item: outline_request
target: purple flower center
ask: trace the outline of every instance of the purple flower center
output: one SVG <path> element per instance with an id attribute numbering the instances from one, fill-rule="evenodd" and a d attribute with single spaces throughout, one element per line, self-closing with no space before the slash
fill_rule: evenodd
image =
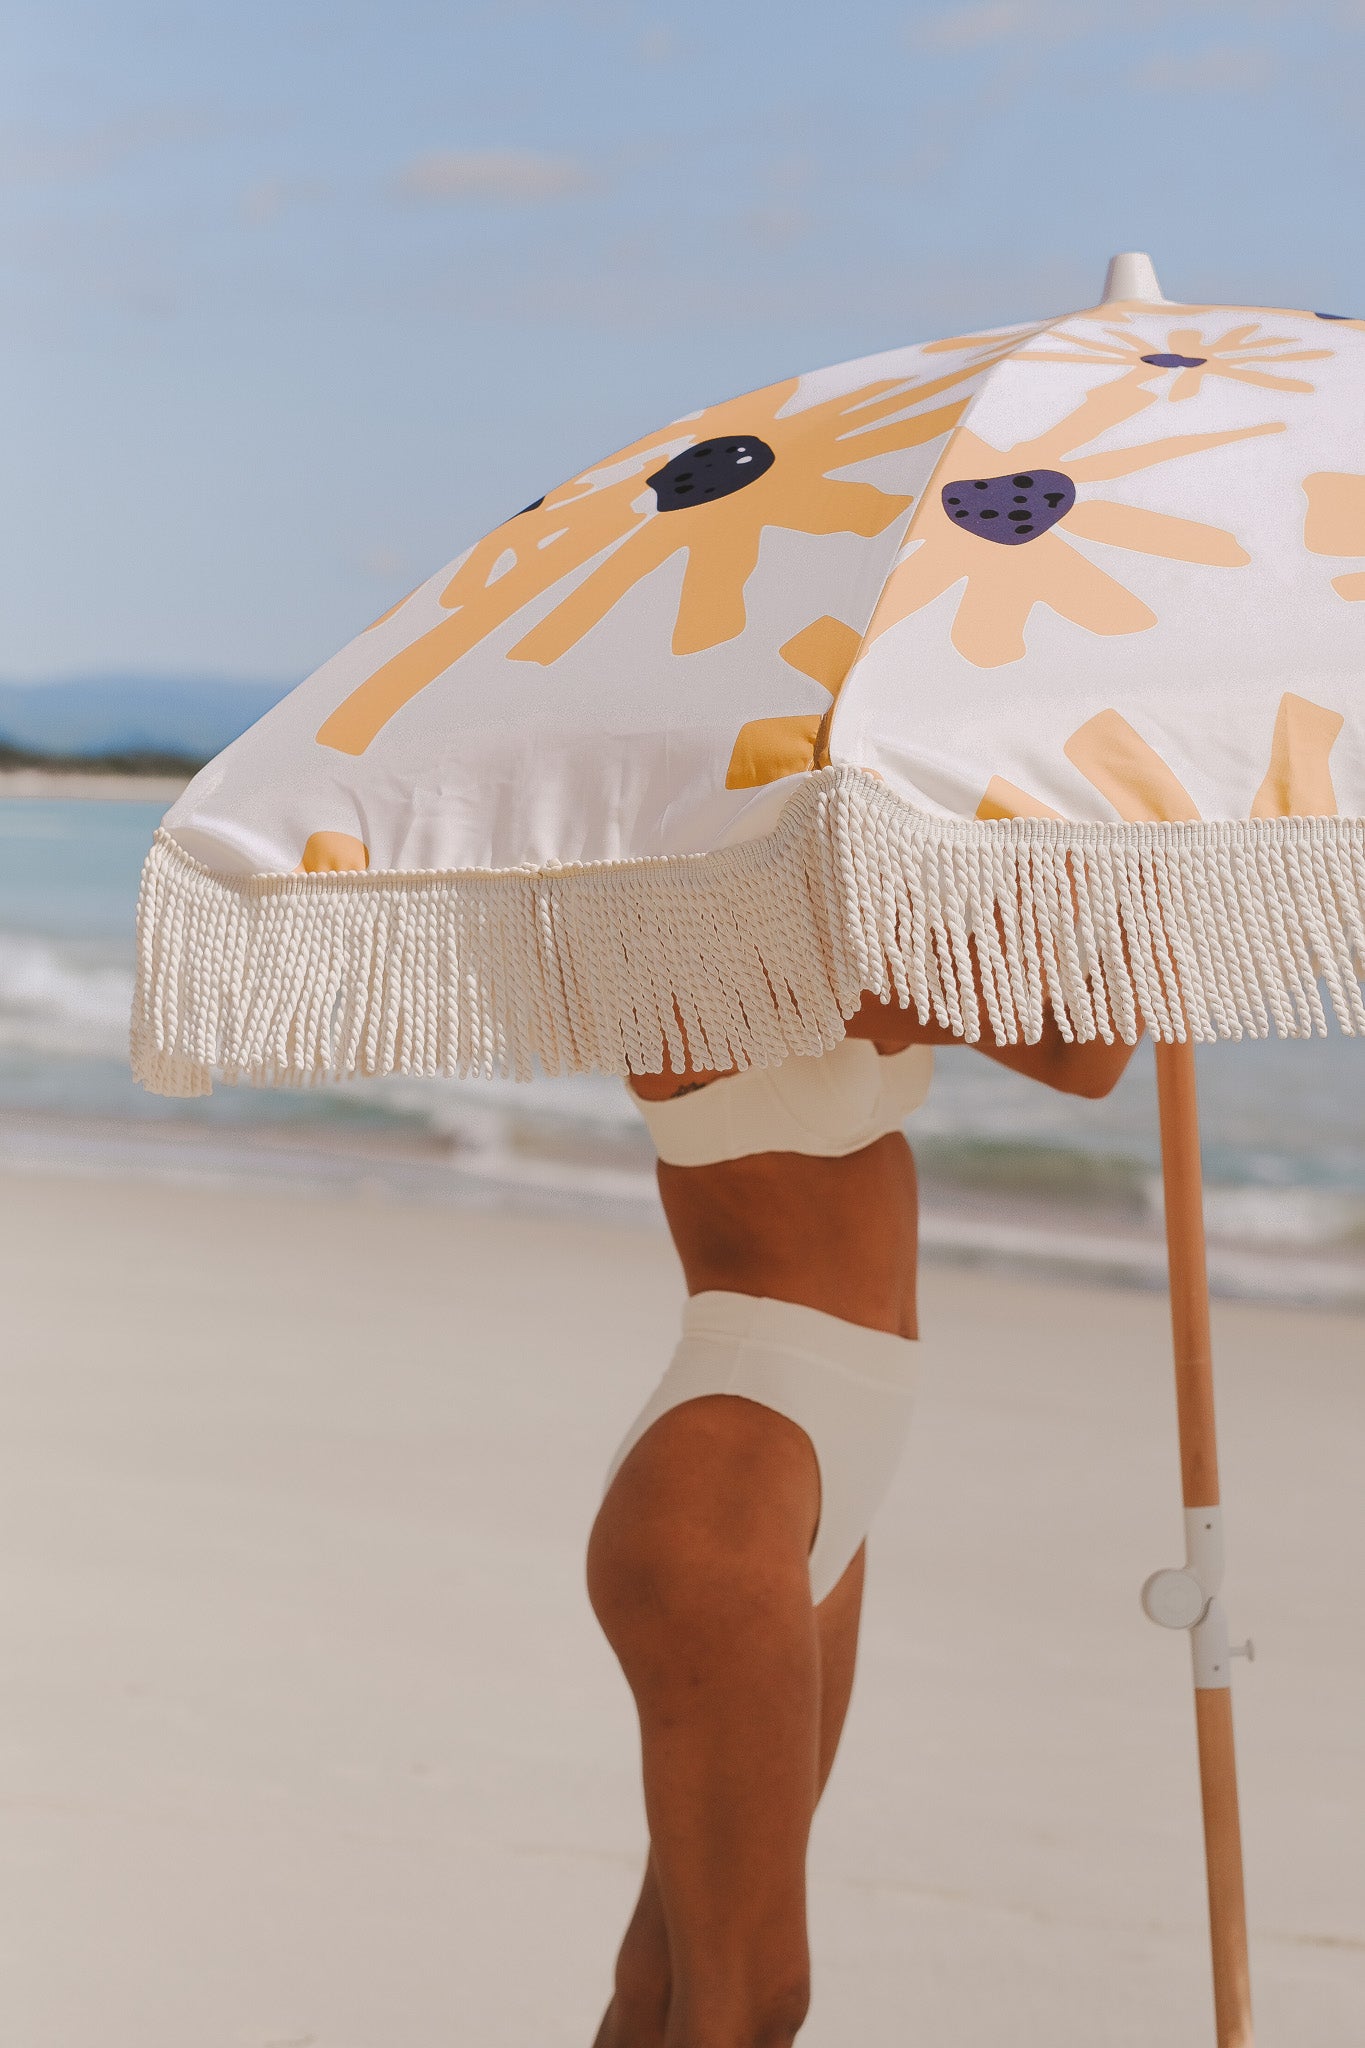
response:
<path id="1" fill-rule="evenodd" d="M 949 520 L 984 539 L 1005 545 L 1016 545 L 1040 536 L 1060 521 L 1075 504 L 1076 489 L 1071 477 L 1055 470 L 1034 470 L 984 479 L 966 479 L 948 483 L 941 491 L 941 503 Z"/>
<path id="2" fill-rule="evenodd" d="M 1154 353 L 1145 355 L 1140 359 L 1145 364 L 1164 369 L 1191 368 L 1201 366 L 1207 362 L 1206 358 L 1189 356 L 1172 353 Z"/>

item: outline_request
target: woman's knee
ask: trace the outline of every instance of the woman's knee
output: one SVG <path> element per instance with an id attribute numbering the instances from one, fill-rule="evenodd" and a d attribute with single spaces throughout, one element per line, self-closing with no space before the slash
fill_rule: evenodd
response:
<path id="1" fill-rule="evenodd" d="M 694 1999 L 682 1993 L 670 2014 L 669 2048 L 729 2048 L 791 2048 L 810 2010 L 809 1970 L 792 1968 L 780 1973 L 760 1973 L 740 1994 L 726 1996 L 704 1995 Z"/>

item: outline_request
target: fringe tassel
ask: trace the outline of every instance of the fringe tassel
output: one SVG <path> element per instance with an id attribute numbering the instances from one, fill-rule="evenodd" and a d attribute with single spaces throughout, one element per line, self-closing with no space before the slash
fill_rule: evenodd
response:
<path id="1" fill-rule="evenodd" d="M 862 771 L 840 766 L 810 776 L 769 838 L 700 856 L 534 871 L 231 877 L 210 872 L 161 831 L 145 864 L 139 912 L 139 977 L 131 1032 L 134 1073 L 154 1093 L 206 1094 L 214 1078 L 275 1084 L 359 1076 L 660 1071 L 664 1052 L 716 1068 L 765 1064 L 830 1048 L 865 991 L 918 1012 L 971 1041 L 988 1032 L 999 1043 L 1037 1040 L 1049 1010 L 1065 1038 L 1134 1039 L 1141 1025 L 1161 1040 L 1312 1035 L 1326 1030 L 1323 990 L 1343 1032 L 1365 1034 L 1365 821 L 1321 818 L 1199 824 L 1077 825 L 1057 821 L 959 822 L 920 814 Z"/>

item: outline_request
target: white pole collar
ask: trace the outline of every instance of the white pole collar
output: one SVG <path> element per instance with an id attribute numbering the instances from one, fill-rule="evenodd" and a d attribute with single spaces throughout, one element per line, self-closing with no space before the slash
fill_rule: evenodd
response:
<path id="1" fill-rule="evenodd" d="M 1120 301 L 1133 301 L 1157 304 L 1171 303 L 1165 299 L 1150 256 L 1142 252 L 1117 253 L 1110 259 L 1101 303 Z"/>

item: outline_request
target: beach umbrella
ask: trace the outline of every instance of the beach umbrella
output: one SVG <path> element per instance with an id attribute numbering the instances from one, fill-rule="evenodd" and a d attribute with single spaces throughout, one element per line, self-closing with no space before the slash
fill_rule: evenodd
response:
<path id="1" fill-rule="evenodd" d="M 1149 1614 L 1192 1633 L 1220 2043 L 1251 2040 L 1232 1734 L 1193 1067 L 1196 1041 L 1365 1026 L 1365 322 L 1322 312 L 1166 302 L 1146 257 L 1115 258 L 1101 303 L 1071 315 L 906 347 L 800 376 L 681 417 L 547 491 L 386 612 L 199 774 L 166 817 L 145 866 L 132 1049 L 136 1072 L 154 1091 L 199 1094 L 215 1077 L 273 1084 L 359 1075 L 627 1071 L 761 1064 L 829 1048 L 865 992 L 913 1007 L 965 1039 L 1036 1040 L 1049 1014 L 1067 1038 L 1156 1039 L 1188 1556 L 1144 1589 Z"/>

